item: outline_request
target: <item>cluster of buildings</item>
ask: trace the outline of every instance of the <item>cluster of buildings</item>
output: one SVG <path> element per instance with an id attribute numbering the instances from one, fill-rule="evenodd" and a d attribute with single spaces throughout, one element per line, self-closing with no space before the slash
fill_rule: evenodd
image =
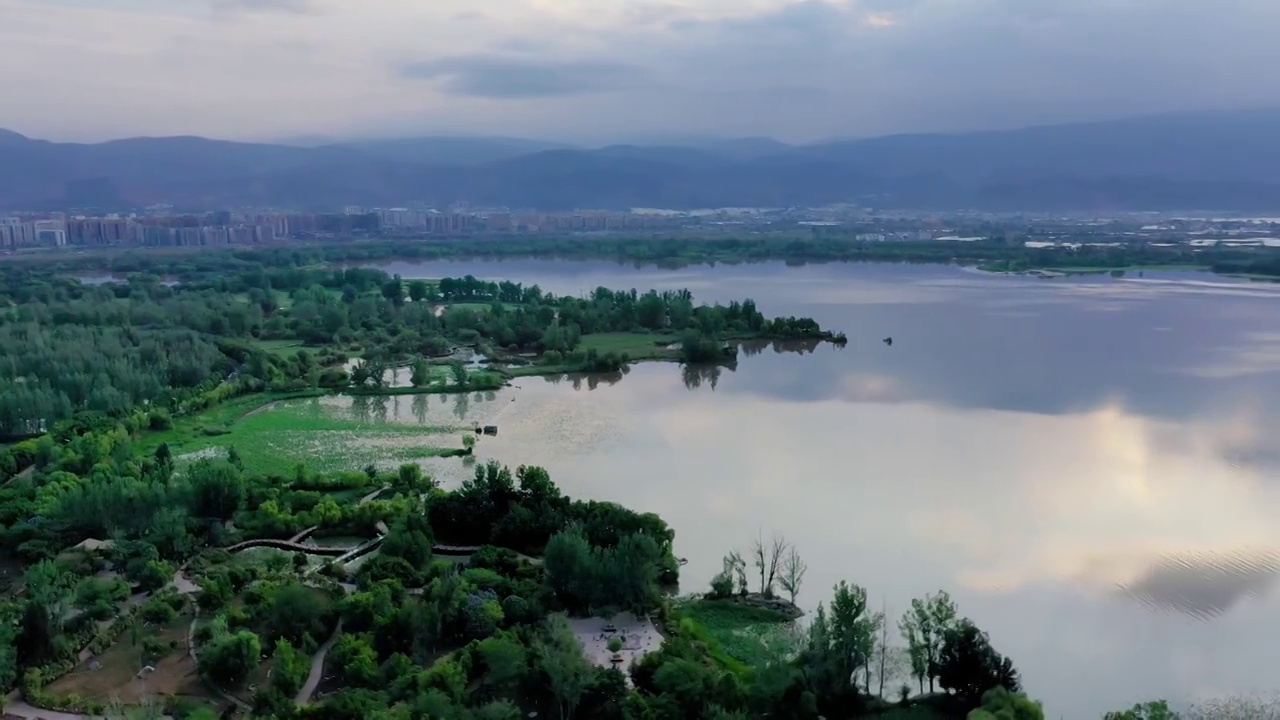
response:
<path id="1" fill-rule="evenodd" d="M 460 236 L 480 234 L 557 233 L 623 231 L 652 231 L 678 228 L 688 224 L 689 218 L 671 214 L 592 211 L 562 213 L 452 210 L 347 207 L 340 213 L 290 213 L 218 211 L 200 214 L 174 214 L 161 209 L 135 214 L 82 215 L 63 213 L 23 214 L 0 218 L 0 251 L 47 247 L 152 246 L 216 246 L 266 244 L 286 239 L 312 239 L 375 235 L 414 236 L 419 235 Z"/>
<path id="2" fill-rule="evenodd" d="M 208 246 L 269 243 L 286 236 L 287 222 L 282 219 L 264 218 L 220 222 L 210 216 L 69 216 L 64 213 L 52 213 L 41 217 L 15 216 L 0 218 L 0 249 L 16 249 L 65 246 L 86 247 L 133 245 L 138 246 Z"/>
<path id="3" fill-rule="evenodd" d="M 583 211 L 559 213 L 545 212 L 512 212 L 505 210 L 488 210 L 443 212 L 435 210 L 415 210 L 404 208 L 369 210 L 377 214 L 380 230 L 428 234 L 468 234 L 477 232 L 500 234 L 516 233 L 642 231 L 678 228 L 688 224 L 688 218 L 678 215 L 638 212 Z M 347 208 L 348 213 L 357 214 L 364 211 L 359 208 Z"/>
<path id="4" fill-rule="evenodd" d="M 1001 239 L 1039 244 L 1086 243 L 1217 244 L 1280 245 L 1280 218 L 1184 218 L 1140 214 L 1110 218 L 1058 216 L 914 213 L 870 210 L 851 206 L 816 208 L 725 208 L 687 211 L 655 210 L 552 212 L 475 209 L 460 204 L 444 210 L 419 207 L 378 208 L 348 207 L 337 213 L 307 213 L 251 210 L 184 214 L 162 205 L 131 214 L 22 213 L 0 218 L 0 252 L 47 247 L 162 246 L 238 246 L 268 244 L 280 241 L 359 237 L 462 237 L 492 235 L 611 233 L 761 233 L 802 231 L 817 237 L 842 238 L 859 242 Z"/>

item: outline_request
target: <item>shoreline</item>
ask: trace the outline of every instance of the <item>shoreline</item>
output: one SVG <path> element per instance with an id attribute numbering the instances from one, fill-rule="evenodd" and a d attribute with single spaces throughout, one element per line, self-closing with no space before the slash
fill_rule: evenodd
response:
<path id="1" fill-rule="evenodd" d="M 562 261 L 599 261 L 668 268 L 694 265 L 779 263 L 798 264 L 854 263 L 927 264 L 974 266 L 1024 262 L 1028 269 L 1071 271 L 1073 264 L 1094 271 L 1157 269 L 1206 269 L 1216 274 L 1239 274 L 1280 277 L 1275 263 L 1280 251 L 1274 248 L 1198 247 L 1180 245 L 1168 247 L 1029 248 L 988 241 L 969 243 L 934 240 L 882 242 L 864 242 L 845 239 L 800 239 L 783 234 L 756 238 L 612 236 L 603 238 L 557 237 L 472 237 L 465 245 L 446 238 L 330 238 L 322 240 L 281 242 L 265 245 L 218 248 L 158 247 L 52 248 L 0 257 L 0 262 L 56 265 L 60 271 L 109 275 L 156 271 L 194 256 L 238 253 L 245 262 L 258 262 L 287 253 L 311 253 L 317 262 L 363 265 L 396 261 L 491 261 L 542 259 Z M 184 274 L 198 276 L 207 269 L 180 267 Z"/>

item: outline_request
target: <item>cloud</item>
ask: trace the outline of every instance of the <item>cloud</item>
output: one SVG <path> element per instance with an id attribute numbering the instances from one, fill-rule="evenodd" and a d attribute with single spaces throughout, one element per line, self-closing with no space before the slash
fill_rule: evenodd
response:
<path id="1" fill-rule="evenodd" d="M 30 135 L 82 140 L 125 134 L 199 133 L 227 137 L 258 137 L 304 133 L 505 132 L 605 141 L 638 134 L 770 135 L 792 140 L 926 130 L 960 130 L 1180 110 L 1280 104 L 1280 75 L 1249 70 L 1268 67 L 1273 43 L 1266 29 L 1280 25 L 1280 2 L 1241 0 L 1211 6 L 1200 0 L 617 0 L 486 0 L 481 10 L 466 0 L 196 0 L 0 0 L 0 93 L 19 101 L 7 106 L 5 122 Z M 200 87 L 178 104 L 167 101 L 174 87 Z M 220 22 L 217 39 L 207 37 L 210 17 Z M 491 100 L 503 99 L 509 112 L 493 114 Z M 626 88 L 626 104 L 608 93 Z M 247 111 L 267 104 L 271 112 Z"/>
<path id="2" fill-rule="evenodd" d="M 404 77 L 437 80 L 448 94 L 493 99 L 524 99 L 602 93 L 633 86 L 641 74 L 637 69 L 623 64 L 585 61 L 577 62 L 544 61 L 490 56 L 461 56 L 408 64 L 399 69 Z"/>
<path id="3" fill-rule="evenodd" d="M 317 7 L 313 0 L 210 0 L 215 11 L 228 12 L 273 12 L 296 13 L 312 13 L 316 11 Z"/>

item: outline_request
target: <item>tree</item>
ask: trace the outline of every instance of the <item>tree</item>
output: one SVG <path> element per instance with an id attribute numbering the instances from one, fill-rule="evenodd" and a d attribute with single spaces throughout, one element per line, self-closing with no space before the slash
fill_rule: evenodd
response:
<path id="1" fill-rule="evenodd" d="M 734 588 L 734 580 L 730 569 L 727 568 L 712 578 L 710 585 L 711 589 L 708 594 L 708 598 L 713 599 L 724 599 L 729 597 L 733 594 Z"/>
<path id="2" fill-rule="evenodd" d="M 430 384 L 432 377 L 430 365 L 424 359 L 419 359 L 412 365 L 411 382 L 414 387 L 424 387 Z"/>
<path id="3" fill-rule="evenodd" d="M 850 585 L 842 581 L 836 588 L 830 606 L 830 627 L 835 646 L 842 662 L 850 677 L 856 677 L 858 670 L 862 668 L 870 692 L 870 665 L 874 647 L 874 638 L 883 619 L 876 614 L 869 612 L 866 590 L 856 585 Z"/>
<path id="4" fill-rule="evenodd" d="M 481 640 L 476 648 L 483 664 L 484 672 L 483 684 L 495 698 L 512 695 L 520 685 L 528 671 L 528 661 L 525 648 L 516 640 L 501 635 Z"/>
<path id="5" fill-rule="evenodd" d="M 229 519 L 243 506 L 247 491 L 244 477 L 237 467 L 227 460 L 204 458 L 193 463 L 187 470 L 186 474 L 192 495 L 192 513 L 198 517 L 224 520 Z"/>
<path id="6" fill-rule="evenodd" d="M 889 645 L 889 632 L 886 614 L 882 606 L 882 610 L 879 614 L 880 623 L 879 624 L 880 634 L 875 647 L 875 654 L 878 660 L 878 687 L 877 696 L 885 698 L 885 685 L 887 677 L 896 673 L 900 667 L 900 657 L 897 653 L 897 649 Z"/>
<path id="7" fill-rule="evenodd" d="M 956 607 L 946 592 L 940 591 L 923 599 L 912 599 L 911 608 L 899 622 L 899 628 L 907 642 L 912 674 L 917 680 L 923 693 L 924 678 L 928 678 L 930 692 L 934 691 L 934 681 L 937 676 L 937 662 L 946 633 L 957 626 Z"/>
<path id="8" fill-rule="evenodd" d="M 324 634 L 326 617 L 330 610 L 328 602 L 314 590 L 298 583 L 290 583 L 276 588 L 266 600 L 266 607 L 261 623 L 264 633 L 273 638 L 286 638 L 295 643 L 301 643 L 308 634 L 315 640 Z"/>
<path id="9" fill-rule="evenodd" d="M 591 547 L 579 529 L 575 527 L 568 531 L 554 535 L 546 545 L 543 565 L 548 586 L 568 607 L 585 610 L 591 594 L 594 566 L 591 555 Z"/>
<path id="10" fill-rule="evenodd" d="M 428 298 L 429 294 L 429 287 L 425 281 L 418 279 L 409 281 L 408 290 L 409 298 L 414 302 L 420 302 Z"/>
<path id="11" fill-rule="evenodd" d="M 465 389 L 468 385 L 468 372 L 464 364 L 460 362 L 453 362 L 450 367 L 456 388 Z"/>
<path id="12" fill-rule="evenodd" d="M 381 291 L 382 295 L 392 303 L 396 307 L 401 307 L 404 303 L 404 290 L 402 280 L 397 276 L 383 284 Z"/>
<path id="13" fill-rule="evenodd" d="M 570 720 L 594 676 L 594 668 L 585 658 L 582 648 L 566 618 L 562 615 L 553 615 L 548 619 L 544 632 L 535 642 L 534 653 L 539 668 L 547 679 L 548 686 L 556 701 L 561 720 Z"/>
<path id="14" fill-rule="evenodd" d="M 1024 695 L 1011 692 L 1003 687 L 996 687 L 983 694 L 981 707 L 969 713 L 966 720 L 1044 720 L 1045 716 L 1042 706 Z M 1145 720 L 1174 720 L 1171 715 L 1149 717 Z M 1108 715 L 1105 720 L 1110 720 L 1112 716 Z"/>
<path id="15" fill-rule="evenodd" d="M 414 513 L 408 514 L 392 526 L 382 544 L 380 555 L 390 558 L 401 558 L 417 571 L 425 571 L 432 561 L 433 555 L 434 539 L 432 529 L 425 513 Z"/>
<path id="16" fill-rule="evenodd" d="M 522 717 L 519 707 L 508 701 L 503 700 L 499 700 L 487 704 L 477 709 L 474 714 L 475 720 L 520 720 Z"/>
<path id="17" fill-rule="evenodd" d="M 857 681 L 860 671 L 864 672 L 870 660 L 876 629 L 876 616 L 867 612 L 866 591 L 859 587 L 842 582 L 836 586 L 829 610 L 820 604 L 811 625 L 804 650 L 800 654 L 799 663 L 807 687 L 823 707 L 834 709 L 848 706 L 857 701 Z"/>
<path id="18" fill-rule="evenodd" d="M 90 577 L 82 580 L 76 585 L 74 605 L 95 620 L 104 620 L 110 618 L 115 612 L 117 604 L 128 598 L 129 594 L 129 584 L 119 580 Z"/>
<path id="19" fill-rule="evenodd" d="M 236 687 L 243 683 L 258 665 L 261 651 L 260 639 L 257 635 L 247 630 L 231 634 L 224 634 L 214 637 L 199 653 L 199 668 L 211 682 L 220 687 Z"/>
<path id="20" fill-rule="evenodd" d="M 1109 712 L 1104 716 L 1104 720 L 1180 720 L 1180 715 L 1171 710 L 1167 702 L 1163 700 L 1159 700 L 1134 705 L 1132 708 L 1123 711 Z"/>
<path id="21" fill-rule="evenodd" d="M 781 574 L 778 581 L 783 590 L 788 594 L 790 602 L 794 604 L 802 585 L 804 576 L 807 571 L 807 566 L 800 557 L 795 547 L 791 546 L 788 553 L 782 561 Z"/>
<path id="22" fill-rule="evenodd" d="M 966 619 L 945 631 L 943 644 L 936 662 L 939 683 L 943 688 L 965 698 L 976 701 L 992 688 L 1001 687 L 1016 694 L 1021 689 L 1019 676 L 1011 661 L 1001 655 L 993 649 L 986 634 L 970 621 Z"/>
<path id="23" fill-rule="evenodd" d="M 16 633 L 12 624 L 4 619 L 0 619 L 0 690 L 9 689 L 16 680 L 18 675 L 18 655 L 16 645 Z"/>
<path id="24" fill-rule="evenodd" d="M 286 639 L 282 638 L 276 641 L 271 677 L 271 686 L 285 696 L 292 698 L 299 692 L 305 683 L 310 670 L 310 663 L 307 657 L 298 651 Z"/>
<path id="25" fill-rule="evenodd" d="M 746 595 L 748 591 L 746 575 L 746 562 L 736 551 L 731 551 L 724 559 L 725 573 L 731 573 L 736 582 L 738 595 Z"/>

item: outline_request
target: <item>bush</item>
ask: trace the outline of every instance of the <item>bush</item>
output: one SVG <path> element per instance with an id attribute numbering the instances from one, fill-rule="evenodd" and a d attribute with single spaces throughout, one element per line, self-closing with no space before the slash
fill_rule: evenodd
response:
<path id="1" fill-rule="evenodd" d="M 171 414 L 166 410 L 162 409 L 158 409 L 153 411 L 149 414 L 148 423 L 151 430 L 155 431 L 159 431 L 171 429 L 173 424 Z"/>
<path id="2" fill-rule="evenodd" d="M 147 601 L 142 607 L 140 611 L 140 615 L 143 620 L 158 625 L 165 625 L 170 623 L 176 618 L 177 614 L 170 604 L 166 602 L 161 597 L 155 597 Z"/>

